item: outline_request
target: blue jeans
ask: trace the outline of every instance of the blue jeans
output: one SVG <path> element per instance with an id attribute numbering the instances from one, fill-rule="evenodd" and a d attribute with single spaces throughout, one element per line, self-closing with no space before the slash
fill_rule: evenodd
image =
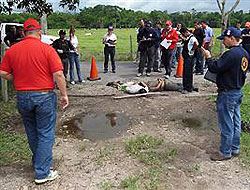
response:
<path id="1" fill-rule="evenodd" d="M 231 157 L 232 153 L 239 153 L 240 149 L 240 142 L 241 126 L 240 107 L 240 103 L 241 105 L 243 95 L 241 90 L 232 90 L 224 92 L 219 92 L 218 95 L 216 104 L 217 106 L 218 121 L 221 132 L 221 141 L 220 152 L 226 157 Z"/>
<path id="2" fill-rule="evenodd" d="M 80 82 L 82 82 L 83 78 L 81 72 L 81 63 L 79 57 L 76 53 L 70 53 L 69 55 L 70 71 L 70 81 L 75 81 L 74 70 L 74 63 L 75 63 L 77 74 L 79 83 Z"/>
<path id="3" fill-rule="evenodd" d="M 18 110 L 22 117 L 26 132 L 30 148 L 32 152 L 32 161 L 35 172 L 35 179 L 42 179 L 47 177 L 50 171 L 50 167 L 51 167 L 53 163 L 52 154 L 52 148 L 54 143 L 54 139 L 56 119 L 56 100 L 57 102 L 56 94 L 53 92 L 46 93 L 38 92 L 17 92 L 17 102 Z"/>

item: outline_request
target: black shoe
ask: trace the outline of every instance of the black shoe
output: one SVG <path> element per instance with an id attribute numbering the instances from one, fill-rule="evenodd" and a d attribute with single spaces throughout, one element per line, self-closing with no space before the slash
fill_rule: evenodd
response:
<path id="1" fill-rule="evenodd" d="M 114 70 L 112 70 L 112 73 L 116 73 L 116 71 Z"/>
<path id="2" fill-rule="evenodd" d="M 108 72 L 108 70 L 104 70 L 103 74 L 104 72 L 104 74 Z"/>
<path id="3" fill-rule="evenodd" d="M 200 90 L 197 88 L 193 88 L 193 92 L 194 91 L 198 92 Z"/>

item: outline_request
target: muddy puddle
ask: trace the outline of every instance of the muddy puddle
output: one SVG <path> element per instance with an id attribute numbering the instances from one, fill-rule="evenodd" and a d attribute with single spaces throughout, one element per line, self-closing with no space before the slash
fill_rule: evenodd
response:
<path id="1" fill-rule="evenodd" d="M 109 139 L 110 138 L 118 137 L 121 133 L 127 131 L 130 126 L 130 122 L 129 118 L 125 115 L 120 113 L 90 113 L 92 114 L 80 115 L 75 117 L 70 120 L 63 122 L 63 124 L 60 128 L 58 132 L 59 136 L 75 138 L 82 139 L 88 139 L 92 141 Z"/>

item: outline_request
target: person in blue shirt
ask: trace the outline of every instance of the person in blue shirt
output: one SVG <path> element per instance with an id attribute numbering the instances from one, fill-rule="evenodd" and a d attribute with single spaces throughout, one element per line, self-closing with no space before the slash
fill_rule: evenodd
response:
<path id="1" fill-rule="evenodd" d="M 213 73 L 217 75 L 216 79 L 216 83 L 218 88 L 218 94 L 216 104 L 217 108 L 218 122 L 220 128 L 221 134 L 221 139 L 220 150 L 214 154 L 211 155 L 210 159 L 214 161 L 220 161 L 229 159 L 233 156 L 236 156 L 240 154 L 240 141 L 241 127 L 240 106 L 243 96 L 241 88 L 242 88 L 244 84 L 246 79 L 246 75 L 249 65 L 249 56 L 245 49 L 240 45 L 239 40 L 240 42 L 241 31 L 233 27 L 228 27 L 217 39 L 223 40 L 223 43 L 229 50 L 224 53 L 218 60 L 214 60 L 211 58 L 211 54 L 208 50 L 202 49 L 206 58 L 206 61 L 208 65 L 208 70 Z"/>

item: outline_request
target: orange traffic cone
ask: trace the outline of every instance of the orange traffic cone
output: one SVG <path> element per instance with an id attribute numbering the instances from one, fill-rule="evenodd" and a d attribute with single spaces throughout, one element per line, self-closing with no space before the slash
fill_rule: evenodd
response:
<path id="1" fill-rule="evenodd" d="M 91 81 L 99 80 L 102 78 L 98 77 L 98 74 L 96 66 L 96 62 L 94 56 L 92 56 L 92 61 L 91 66 L 90 77 L 87 77 L 87 79 Z"/>
<path id="2" fill-rule="evenodd" d="M 179 60 L 177 70 L 175 77 L 178 78 L 182 78 L 183 74 L 183 58 L 181 54 Z"/>

